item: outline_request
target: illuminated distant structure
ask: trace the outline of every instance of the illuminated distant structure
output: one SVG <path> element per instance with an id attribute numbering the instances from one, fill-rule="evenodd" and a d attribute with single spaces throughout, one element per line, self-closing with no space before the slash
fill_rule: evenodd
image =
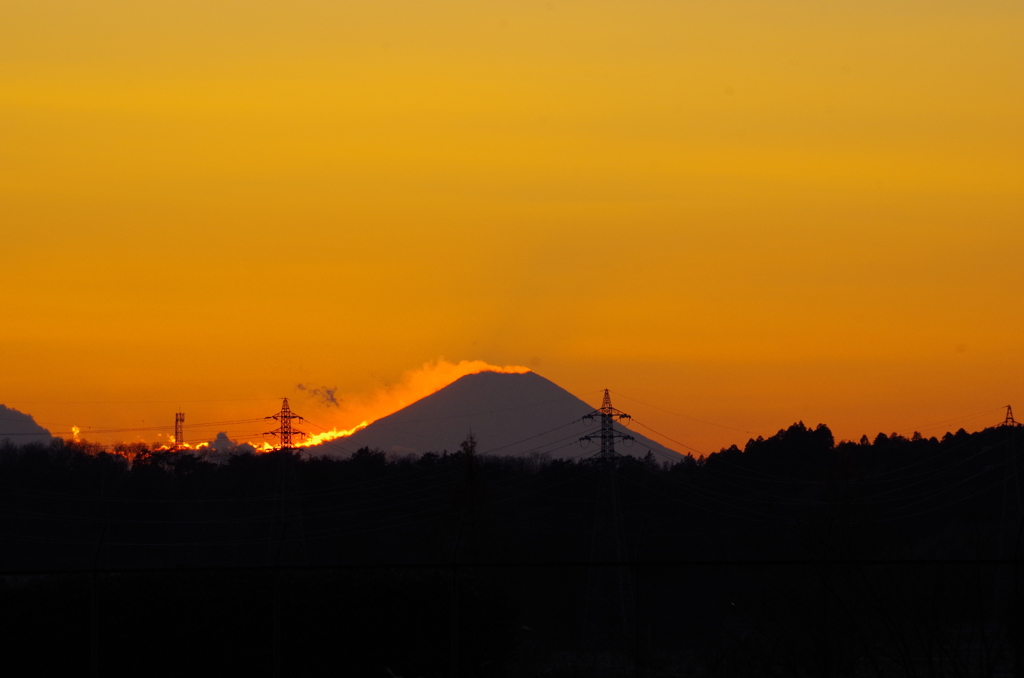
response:
<path id="1" fill-rule="evenodd" d="M 184 448 L 183 433 L 185 416 L 183 412 L 176 412 L 175 417 L 174 444 L 174 450 L 180 450 Z"/>
<path id="2" fill-rule="evenodd" d="M 293 442 L 296 437 L 302 437 L 306 435 L 305 432 L 295 429 L 292 424 L 293 420 L 304 421 L 303 417 L 293 413 L 290 409 L 288 399 L 284 397 L 281 411 L 277 414 L 266 417 L 266 419 L 273 419 L 279 421 L 279 427 L 272 431 L 267 432 L 266 435 L 272 435 L 278 438 L 278 443 L 277 450 L 288 450 L 293 449 Z"/>

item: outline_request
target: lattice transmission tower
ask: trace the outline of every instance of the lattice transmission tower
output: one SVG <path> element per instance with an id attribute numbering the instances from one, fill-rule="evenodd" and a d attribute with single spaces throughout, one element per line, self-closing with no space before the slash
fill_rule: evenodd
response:
<path id="1" fill-rule="evenodd" d="M 277 450 L 292 450 L 295 438 L 300 438 L 306 436 L 306 433 L 295 428 L 292 423 L 294 420 L 305 421 L 302 417 L 294 413 L 290 409 L 287 397 L 283 399 L 281 412 L 264 418 L 279 421 L 279 427 L 272 431 L 266 432 L 265 435 L 272 435 L 278 438 L 278 443 Z"/>
<path id="2" fill-rule="evenodd" d="M 307 434 L 295 428 L 293 422 L 306 420 L 290 410 L 288 399 L 284 397 L 281 412 L 265 418 L 279 421 L 278 428 L 265 434 L 275 436 L 279 440 L 276 450 L 290 453 L 280 456 L 278 466 L 278 480 L 271 514 L 267 558 L 268 565 L 280 565 L 284 563 L 305 564 L 309 561 L 306 549 L 301 505 L 295 467 L 296 459 L 290 454 L 296 439 L 303 437 Z M 280 623 L 275 613 L 275 625 Z M 275 638 L 280 637 L 275 629 Z M 279 656 L 275 648 L 275 657 Z"/>
<path id="3" fill-rule="evenodd" d="M 1020 427 L 1024 425 L 1015 421 L 1012 410 L 1012 406 L 1008 405 L 1006 407 L 1006 416 L 1004 421 L 1002 425 L 1012 427 Z"/>
<path id="4" fill-rule="evenodd" d="M 581 419 L 591 421 L 600 418 L 600 428 L 598 432 L 581 437 L 580 441 L 589 442 L 599 438 L 601 447 L 598 456 L 598 460 L 611 460 L 621 457 L 615 450 L 615 440 L 634 441 L 633 436 L 617 432 L 614 428 L 614 422 L 632 419 L 629 415 L 613 407 L 611 401 L 609 390 L 605 389 L 601 408 L 586 415 Z"/>
<path id="5" fill-rule="evenodd" d="M 999 559 L 1011 562 L 1021 559 L 1022 539 L 1024 532 L 1024 508 L 1022 508 L 1022 491 L 1019 468 L 1022 438 L 1024 424 L 1015 421 L 1011 405 L 1006 405 L 1006 417 L 1000 427 L 1004 430 L 1005 437 L 1002 446 L 1004 473 L 1001 509 L 996 555 Z M 1017 598 L 1019 587 L 1018 576 L 1015 569 L 1004 567 L 997 570 L 993 582 L 994 608 L 1012 619 L 1019 619 L 1019 614 L 1013 601 Z"/>
<path id="6" fill-rule="evenodd" d="M 632 644 L 628 638 L 634 630 L 630 622 L 634 599 L 631 583 L 626 571 L 626 552 L 617 474 L 620 463 L 625 457 L 615 450 L 616 441 L 633 441 L 633 436 L 615 430 L 614 422 L 628 420 L 631 416 L 612 407 L 609 391 L 605 389 L 601 408 L 583 417 L 585 421 L 600 420 L 600 429 L 579 439 L 582 443 L 600 439 L 600 449 L 593 459 L 598 465 L 598 481 L 591 549 L 591 560 L 583 627 L 583 640 L 584 650 L 595 655 L 604 655 L 614 663 L 616 657 L 624 658 Z"/>
<path id="7" fill-rule="evenodd" d="M 183 449 L 184 445 L 184 437 L 183 433 L 185 417 L 183 412 L 177 412 L 175 416 L 174 449 L 179 450 Z"/>

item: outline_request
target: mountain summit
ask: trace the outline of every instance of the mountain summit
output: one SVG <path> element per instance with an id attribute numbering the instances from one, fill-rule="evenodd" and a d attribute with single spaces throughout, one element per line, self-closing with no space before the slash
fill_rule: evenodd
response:
<path id="1" fill-rule="evenodd" d="M 478 453 L 524 456 L 534 453 L 543 453 L 555 458 L 583 458 L 595 455 L 600 448 L 599 441 L 581 445 L 579 437 L 599 431 L 600 419 L 585 421 L 580 419 L 596 409 L 537 373 L 512 374 L 489 372 L 466 375 L 442 389 L 386 417 L 380 419 L 349 437 L 337 441 L 346 451 L 366 447 L 392 452 L 415 453 L 457 451 L 470 432 L 476 437 Z M 641 457 L 652 449 L 661 460 L 681 457 L 678 453 L 633 432 L 629 432 L 636 440 L 630 443 L 617 442 L 616 450 L 621 453 Z M 329 443 L 322 448 L 326 451 L 336 447 Z M 616 431 L 626 430 L 616 423 Z"/>

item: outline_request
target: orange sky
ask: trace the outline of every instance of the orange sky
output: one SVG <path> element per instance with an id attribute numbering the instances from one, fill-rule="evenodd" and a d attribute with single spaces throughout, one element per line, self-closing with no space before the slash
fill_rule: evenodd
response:
<path id="1" fill-rule="evenodd" d="M 0 400 L 51 424 L 121 429 L 171 423 L 178 404 L 198 423 L 272 414 L 281 396 L 326 426 L 353 427 L 356 410 L 326 407 L 296 389 L 297 383 L 336 387 L 347 403 L 366 403 L 430 362 L 469 360 L 528 367 L 596 404 L 602 387 L 624 396 L 615 404 L 663 433 L 705 452 L 803 420 L 828 422 L 839 437 L 997 422 L 1001 405 L 1024 401 L 1023 314 L 1017 309 L 1024 249 L 1024 5 L 1003 1 L 548 2 L 110 1 L 6 0 L 0 7 L 0 221 L 3 239 Z"/>

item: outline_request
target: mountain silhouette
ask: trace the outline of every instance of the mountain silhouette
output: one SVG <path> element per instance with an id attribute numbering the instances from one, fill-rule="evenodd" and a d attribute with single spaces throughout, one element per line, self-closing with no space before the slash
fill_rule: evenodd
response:
<path id="1" fill-rule="evenodd" d="M 16 445 L 22 445 L 30 443 L 49 443 L 52 439 L 50 432 L 36 423 L 31 415 L 19 411 L 0 404 L 0 444 L 5 440 Z"/>
<path id="2" fill-rule="evenodd" d="M 478 453 L 508 456 L 528 456 L 535 453 L 546 454 L 553 458 L 583 458 L 595 455 L 600 448 L 599 439 L 582 445 L 579 437 L 598 433 L 600 418 L 586 421 L 580 419 L 596 409 L 537 373 L 510 374 L 491 372 L 482 372 L 463 377 L 442 389 L 386 417 L 379 419 L 366 428 L 338 442 L 349 451 L 364 447 L 397 453 L 455 452 L 471 432 L 476 439 Z M 678 459 L 682 455 L 615 423 L 616 431 L 634 436 L 635 442 L 616 441 L 616 451 L 640 458 L 653 450 L 660 460 Z M 339 451 L 328 444 L 319 448 L 330 453 Z"/>

